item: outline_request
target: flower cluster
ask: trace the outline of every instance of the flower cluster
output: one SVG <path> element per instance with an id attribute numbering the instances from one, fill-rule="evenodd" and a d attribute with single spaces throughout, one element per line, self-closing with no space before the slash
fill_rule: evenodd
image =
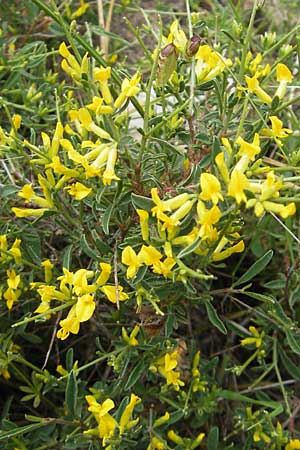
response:
<path id="1" fill-rule="evenodd" d="M 163 47 L 160 56 L 160 62 L 157 80 L 159 84 L 165 84 L 170 78 L 173 73 L 176 69 L 176 60 L 179 54 L 185 59 L 189 59 L 190 57 L 194 57 L 196 62 L 195 67 L 195 71 L 198 83 L 201 84 L 212 80 L 221 74 L 226 68 L 231 66 L 232 62 L 229 58 L 225 58 L 219 53 L 215 51 L 207 44 L 201 45 L 201 37 L 195 34 L 189 41 L 187 38 L 184 31 L 180 28 L 177 19 L 170 25 L 170 32 L 167 38 L 163 37 Z"/>
<path id="2" fill-rule="evenodd" d="M 135 406 L 141 402 L 140 398 L 134 394 L 131 394 L 130 399 L 121 416 L 118 422 L 109 412 L 116 406 L 113 400 L 109 398 L 102 403 L 98 403 L 94 396 L 90 395 L 86 395 L 86 400 L 89 406 L 88 409 L 94 416 L 98 424 L 97 428 L 93 429 L 87 429 L 84 433 L 98 436 L 102 440 L 102 444 L 105 449 L 108 450 L 112 448 L 109 444 L 109 440 L 113 437 L 116 430 L 118 429 L 120 437 L 125 431 L 132 429 L 139 422 L 139 418 L 131 419 Z"/>
<path id="3" fill-rule="evenodd" d="M 180 372 L 175 370 L 178 366 L 180 356 L 178 350 L 167 353 L 152 363 L 150 370 L 154 373 L 158 372 L 159 374 L 165 378 L 167 386 L 172 385 L 175 390 L 179 390 L 183 385 L 184 387 L 184 382 L 180 378 Z"/>
<path id="4" fill-rule="evenodd" d="M 36 289 L 41 299 L 41 303 L 34 312 L 48 317 L 52 312 L 51 307 L 51 301 L 58 301 L 67 308 L 71 306 L 69 311 L 67 317 L 59 322 L 61 328 L 57 331 L 57 337 L 62 340 L 66 339 L 70 333 L 77 334 L 80 328 L 80 324 L 89 320 L 92 316 L 96 307 L 95 296 L 96 291 L 102 292 L 110 302 L 114 303 L 125 300 L 129 297 L 123 290 L 123 286 L 106 285 L 111 273 L 111 266 L 107 263 L 100 263 L 101 272 L 92 283 L 88 283 L 95 275 L 95 271 L 84 269 L 80 269 L 75 272 L 71 272 L 67 269 L 63 267 L 63 275 L 56 278 L 60 283 L 58 288 L 56 285 L 39 283 L 36 282 L 31 284 L 32 289 Z M 45 269 L 45 280 L 48 284 L 52 277 L 52 265 L 50 261 L 45 261 L 43 265 Z"/>

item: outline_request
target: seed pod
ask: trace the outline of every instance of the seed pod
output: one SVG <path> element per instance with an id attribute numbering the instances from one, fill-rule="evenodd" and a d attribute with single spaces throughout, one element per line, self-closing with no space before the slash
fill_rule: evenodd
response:
<path id="1" fill-rule="evenodd" d="M 160 53 L 158 62 L 157 79 L 157 86 L 161 86 L 165 85 L 168 81 L 173 72 L 176 68 L 176 64 L 178 55 L 176 48 L 172 42 L 163 48 Z"/>
<path id="2" fill-rule="evenodd" d="M 186 48 L 186 55 L 187 57 L 191 57 L 195 55 L 197 52 L 200 46 L 202 39 L 199 35 L 193 35 L 189 40 L 187 43 Z"/>

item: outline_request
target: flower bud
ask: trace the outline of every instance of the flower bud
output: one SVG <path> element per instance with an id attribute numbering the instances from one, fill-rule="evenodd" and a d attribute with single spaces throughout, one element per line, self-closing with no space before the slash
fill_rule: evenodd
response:
<path id="1" fill-rule="evenodd" d="M 157 82 L 158 86 L 165 85 L 176 68 L 176 63 L 178 55 L 175 45 L 171 43 L 162 48 L 159 57 L 158 63 L 157 78 Z"/>
<path id="2" fill-rule="evenodd" d="M 202 39 L 199 35 L 193 35 L 189 40 L 187 43 L 186 48 L 186 55 L 187 57 L 191 57 L 195 55 L 197 52 L 200 46 Z"/>

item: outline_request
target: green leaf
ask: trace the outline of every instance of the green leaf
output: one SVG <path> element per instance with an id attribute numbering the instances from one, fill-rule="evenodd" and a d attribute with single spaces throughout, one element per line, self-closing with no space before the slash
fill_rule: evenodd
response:
<path id="1" fill-rule="evenodd" d="M 39 422 L 41 423 L 36 423 L 13 429 L 8 431 L 2 432 L 0 430 L 0 441 L 8 440 L 9 439 L 16 436 L 27 433 L 44 426 L 46 426 L 50 423 L 44 422 Z"/>
<path id="2" fill-rule="evenodd" d="M 286 280 L 282 280 L 278 279 L 280 280 L 273 280 L 264 284 L 263 286 L 269 289 L 273 289 L 271 290 L 278 289 L 284 289 L 286 285 Z"/>
<path id="3" fill-rule="evenodd" d="M 298 302 L 300 295 L 300 282 L 298 285 L 291 293 L 288 300 L 290 308 L 293 309 L 295 303 Z M 298 280 L 297 281 L 298 283 Z"/>
<path id="4" fill-rule="evenodd" d="M 73 247 L 73 244 L 70 244 L 65 248 L 62 259 L 63 263 L 63 267 L 69 270 L 70 268 L 71 259 L 71 255 Z"/>
<path id="5" fill-rule="evenodd" d="M 199 238 L 198 236 L 195 241 L 191 244 L 183 249 L 183 251 L 182 249 L 176 257 L 180 259 L 186 256 L 191 253 L 198 247 L 201 240 L 200 236 Z"/>
<path id="6" fill-rule="evenodd" d="M 130 374 L 124 387 L 124 390 L 130 390 L 131 387 L 134 386 L 139 379 L 141 375 L 145 370 L 145 362 L 142 360 L 140 360 L 136 366 L 133 369 Z"/>
<path id="7" fill-rule="evenodd" d="M 114 206 L 113 202 L 105 211 L 102 218 L 102 226 L 103 230 L 106 235 L 109 235 L 109 224 L 111 216 Z"/>
<path id="8" fill-rule="evenodd" d="M 205 133 L 200 133 L 196 134 L 195 138 L 200 141 L 200 144 L 211 145 L 211 137 Z"/>
<path id="9" fill-rule="evenodd" d="M 72 347 L 70 348 L 69 348 L 66 354 L 66 370 L 70 373 L 73 367 L 74 361 L 74 351 Z"/>
<path id="10" fill-rule="evenodd" d="M 20 190 L 17 186 L 13 185 L 5 185 L 0 187 L 0 197 L 4 198 L 13 195 Z"/>
<path id="11" fill-rule="evenodd" d="M 277 410 L 278 406 L 278 402 L 274 401 L 263 401 L 252 399 L 252 398 L 239 393 L 228 390 L 221 390 L 219 394 L 220 397 L 226 400 L 236 401 L 243 402 L 260 405 Z M 282 404 L 281 406 L 281 410 L 283 410 Z"/>
<path id="12" fill-rule="evenodd" d="M 300 379 L 300 368 L 296 366 L 288 356 L 287 357 L 286 351 L 279 349 L 279 356 L 281 360 L 283 365 L 287 371 L 292 377 L 296 379 Z"/>
<path id="13" fill-rule="evenodd" d="M 273 256 L 273 252 L 274 251 L 270 250 L 269 251 L 253 264 L 233 285 L 233 286 L 237 286 L 247 282 L 253 278 L 258 274 L 268 265 L 271 260 Z"/>
<path id="14" fill-rule="evenodd" d="M 293 334 L 289 330 L 285 329 L 286 337 L 289 345 L 293 352 L 299 355 L 300 355 L 300 347 Z"/>
<path id="15" fill-rule="evenodd" d="M 258 293 L 247 291 L 243 291 L 244 294 L 251 298 L 253 298 L 260 301 L 274 304 L 275 303 L 275 299 L 269 296 L 268 296 Z"/>
<path id="16" fill-rule="evenodd" d="M 92 229 L 91 232 L 93 239 L 98 250 L 103 254 L 105 254 L 112 253 L 113 251 L 107 244 L 100 239 L 96 231 L 96 230 Z"/>
<path id="17" fill-rule="evenodd" d="M 78 388 L 76 379 L 75 374 L 73 370 L 71 370 L 70 374 L 69 372 L 67 383 L 65 395 L 65 400 L 67 408 L 69 412 L 73 417 L 76 415 L 76 411 L 78 392 Z"/>
<path id="18" fill-rule="evenodd" d="M 93 251 L 93 250 L 89 245 L 84 234 L 82 234 L 80 240 L 80 246 L 83 251 L 85 254 L 93 259 L 98 259 L 99 255 Z"/>
<path id="19" fill-rule="evenodd" d="M 219 440 L 219 431 L 218 427 L 215 426 L 210 429 L 207 440 L 207 450 L 215 450 L 218 448 Z"/>
<path id="20" fill-rule="evenodd" d="M 153 203 L 152 199 L 132 193 L 131 195 L 131 199 L 133 204 L 136 209 L 142 209 L 147 211 L 150 212 L 153 207 Z"/>
<path id="21" fill-rule="evenodd" d="M 23 243 L 25 244 L 26 251 L 30 258 L 35 264 L 40 265 L 41 265 L 41 242 L 40 238 L 38 234 L 26 234 L 23 239 Z"/>
<path id="22" fill-rule="evenodd" d="M 210 301 L 206 301 L 205 304 L 209 320 L 220 332 L 226 335 L 227 333 L 227 331 L 225 326 L 219 317 L 215 309 L 212 305 Z"/>

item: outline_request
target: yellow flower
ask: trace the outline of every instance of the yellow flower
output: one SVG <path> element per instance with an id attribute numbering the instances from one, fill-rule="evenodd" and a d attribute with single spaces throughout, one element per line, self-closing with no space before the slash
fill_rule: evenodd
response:
<path id="1" fill-rule="evenodd" d="M 215 240 L 210 238 L 214 236 L 214 230 L 213 226 L 220 220 L 221 216 L 221 212 L 219 208 L 215 205 L 210 209 L 205 208 L 204 202 L 198 201 L 197 208 L 197 213 L 199 221 L 201 227 L 198 235 L 204 239 Z"/>
<path id="2" fill-rule="evenodd" d="M 168 216 L 162 213 L 158 217 L 163 223 L 162 230 L 166 229 L 170 232 L 171 232 L 175 229 L 174 228 L 180 225 L 180 220 L 184 218 L 189 212 L 193 206 L 194 202 L 195 201 L 189 200 L 188 200 L 170 216 Z"/>
<path id="3" fill-rule="evenodd" d="M 224 152 L 219 152 L 215 159 L 215 161 L 217 166 L 223 180 L 227 185 L 229 181 L 229 175 L 227 166 L 225 162 Z"/>
<path id="4" fill-rule="evenodd" d="M 279 85 L 274 95 L 279 97 L 279 99 L 283 98 L 286 92 L 286 88 L 287 84 L 292 82 L 293 78 L 292 74 L 286 65 L 281 63 L 276 65 L 276 73 L 277 81 L 279 81 Z"/>
<path id="5" fill-rule="evenodd" d="M 58 330 L 57 334 L 57 338 L 63 340 L 67 339 L 70 333 L 74 334 L 78 334 L 80 326 L 80 322 L 78 318 L 76 316 L 76 307 L 77 306 L 73 305 L 68 314 L 66 318 L 60 321 L 59 324 L 62 328 Z"/>
<path id="6" fill-rule="evenodd" d="M 228 154 L 231 155 L 233 152 L 232 146 L 231 145 L 228 139 L 229 138 L 223 137 L 221 139 L 222 144 L 225 148 Z"/>
<path id="7" fill-rule="evenodd" d="M 59 53 L 63 58 L 61 65 L 62 69 L 76 81 L 80 81 L 83 73 L 88 74 L 88 63 L 87 54 L 85 54 L 82 60 L 81 64 L 79 64 L 74 55 L 71 54 L 66 45 L 65 42 L 61 42 L 59 49 Z"/>
<path id="8" fill-rule="evenodd" d="M 120 301 L 124 301 L 128 299 L 128 294 L 124 292 L 123 291 L 123 287 L 119 285 L 118 288 L 118 295 L 116 286 L 106 285 L 105 285 L 100 288 L 102 292 L 106 295 L 107 298 L 110 302 L 115 303 L 117 302 L 117 294 L 118 296 L 118 300 Z"/>
<path id="9" fill-rule="evenodd" d="M 249 330 L 252 335 L 252 337 L 245 338 L 240 341 L 242 346 L 251 345 L 251 344 L 255 344 L 256 348 L 258 348 L 262 346 L 264 334 L 264 332 L 263 330 L 260 334 L 258 331 L 255 326 L 251 326 L 250 325 Z"/>
<path id="10" fill-rule="evenodd" d="M 225 259 L 229 257 L 234 253 L 240 253 L 244 251 L 245 247 L 244 241 L 242 240 L 239 241 L 228 247 L 224 250 L 223 249 L 226 245 L 232 242 L 227 237 L 223 236 L 220 241 L 213 253 L 212 258 L 213 261 L 220 261 Z M 240 235 L 237 233 L 235 233 L 230 236 L 235 240 L 240 238 Z"/>
<path id="11" fill-rule="evenodd" d="M 139 83 L 141 76 L 137 73 L 129 80 L 126 78 L 123 80 L 121 88 L 121 92 L 117 98 L 114 103 L 114 107 L 117 108 L 121 107 L 126 100 L 128 98 L 134 96 L 139 92 L 140 88 L 137 87 L 138 82 Z"/>
<path id="12" fill-rule="evenodd" d="M 168 438 L 174 442 L 175 443 L 180 445 L 184 445 L 184 442 L 182 438 L 173 430 L 169 430 L 168 433 Z"/>
<path id="13" fill-rule="evenodd" d="M 272 103 L 272 98 L 260 87 L 258 79 L 258 73 L 255 73 L 254 77 L 245 76 L 245 78 L 247 85 L 247 89 L 248 91 L 253 93 L 260 98 L 263 102 L 268 104 Z"/>
<path id="14" fill-rule="evenodd" d="M 188 246 L 194 242 L 197 238 L 199 234 L 199 230 L 197 227 L 193 227 L 193 229 L 186 235 L 184 235 L 178 236 L 173 239 L 172 240 L 172 245 Z"/>
<path id="15" fill-rule="evenodd" d="M 99 265 L 101 269 L 101 272 L 99 276 L 96 281 L 96 284 L 101 286 L 105 284 L 108 280 L 110 276 L 112 268 L 110 264 L 101 262 Z"/>
<path id="16" fill-rule="evenodd" d="M 272 197 L 279 197 L 279 191 L 282 187 L 282 181 L 280 180 L 276 180 L 275 176 L 274 171 L 270 171 L 267 175 L 267 177 L 265 181 L 261 184 L 261 194 L 259 198 L 260 201 L 264 201 Z"/>
<path id="17" fill-rule="evenodd" d="M 80 0 L 80 7 L 74 11 L 71 15 L 71 20 L 72 20 L 83 15 L 90 6 L 88 3 L 84 3 L 84 0 Z"/>
<path id="18" fill-rule="evenodd" d="M 42 262 L 42 266 L 44 267 L 44 271 L 45 275 L 44 274 L 45 280 L 45 282 L 48 283 L 51 281 L 52 277 L 52 271 L 53 265 L 49 259 L 46 260 Z"/>
<path id="19" fill-rule="evenodd" d="M 196 62 L 195 69 L 198 82 L 206 82 L 212 80 L 225 70 L 225 68 L 230 66 L 232 63 L 230 59 L 224 59 L 219 53 L 215 52 L 207 45 L 201 45 L 195 55 Z"/>
<path id="20" fill-rule="evenodd" d="M 16 238 L 12 246 L 9 250 L 9 254 L 14 258 L 16 264 L 20 264 L 21 260 L 21 252 L 20 248 L 21 240 Z M 1 245 L 0 246 L 0 248 L 3 248 Z M 2 253 L 1 256 L 2 258 Z"/>
<path id="21" fill-rule="evenodd" d="M 191 446 L 191 450 L 193 450 L 199 446 L 203 440 L 205 436 L 205 434 L 203 433 L 199 433 L 198 435 L 193 442 Z"/>
<path id="22" fill-rule="evenodd" d="M 46 165 L 47 168 L 52 168 L 55 173 L 57 174 L 64 175 L 66 179 L 79 176 L 80 174 L 77 170 L 68 168 L 62 164 L 59 157 L 55 155 L 52 159 L 52 162 Z"/>
<path id="23" fill-rule="evenodd" d="M 122 263 L 128 266 L 127 272 L 126 275 L 127 278 L 133 278 L 136 274 L 138 268 L 142 265 L 138 256 L 134 250 L 131 246 L 127 246 L 122 252 Z"/>
<path id="24" fill-rule="evenodd" d="M 117 421 L 109 414 L 109 411 L 115 407 L 113 400 L 109 399 L 105 400 L 102 404 L 97 403 L 94 397 L 88 394 L 85 398 L 89 405 L 88 410 L 93 413 L 95 418 L 98 423 L 98 428 L 97 430 L 100 438 L 103 439 L 103 445 L 106 439 L 113 435 L 115 429 L 118 425 Z M 94 434 L 93 431 L 95 430 L 86 430 L 83 434 Z"/>
<path id="25" fill-rule="evenodd" d="M 104 68 L 105 67 L 101 67 L 99 68 L 95 68 L 94 71 L 94 79 L 99 82 L 101 94 L 106 104 L 109 105 L 111 104 L 113 100 L 108 84 L 108 79 L 110 78 L 111 74 L 111 69 L 110 67 Z"/>
<path id="26" fill-rule="evenodd" d="M 219 200 L 224 200 L 222 194 L 220 193 L 221 187 L 219 180 L 213 175 L 209 173 L 202 173 L 200 177 L 200 184 L 201 188 L 200 199 L 206 201 L 212 201 L 215 206 L 217 204 Z"/>
<path id="27" fill-rule="evenodd" d="M 174 370 L 178 364 L 179 354 L 177 350 L 174 351 L 166 354 L 162 357 L 157 360 L 154 364 L 157 368 L 159 373 L 166 379 L 167 385 L 173 385 L 176 390 L 181 389 L 179 388 L 185 384 L 180 378 L 180 373 Z"/>
<path id="28" fill-rule="evenodd" d="M 111 138 L 110 134 L 100 127 L 94 123 L 94 122 L 89 112 L 86 108 L 80 108 L 78 111 L 78 119 L 80 120 L 82 127 L 86 129 L 87 131 L 91 131 L 102 139 L 111 140 Z"/>
<path id="29" fill-rule="evenodd" d="M 72 277 L 73 291 L 77 296 L 80 296 L 85 294 L 89 294 L 95 292 L 96 288 L 95 284 L 89 285 L 88 283 L 88 279 L 94 276 L 94 272 L 86 269 L 79 269 L 74 273 Z"/>
<path id="30" fill-rule="evenodd" d="M 16 217 L 23 218 L 31 216 L 34 217 L 39 217 L 43 215 L 45 211 L 48 211 L 48 208 L 33 209 L 31 208 L 21 209 L 23 208 L 12 207 L 14 208 L 11 208 Z"/>
<path id="31" fill-rule="evenodd" d="M 250 161 L 254 161 L 257 154 L 259 154 L 261 150 L 260 145 L 260 141 L 258 133 L 255 133 L 252 143 L 246 141 L 240 136 L 237 138 L 236 143 L 241 146 L 240 147 L 238 154 L 241 158 L 240 159 L 236 165 L 235 170 L 237 170 L 243 173 L 247 168 L 249 164 Z"/>
<path id="32" fill-rule="evenodd" d="M 167 211 L 172 211 L 179 208 L 185 204 L 190 198 L 190 195 L 187 193 L 180 194 L 170 199 L 164 201 L 160 199 L 157 188 L 152 188 L 151 191 L 151 196 L 153 201 L 156 205 L 157 206 L 153 207 L 151 211 L 153 216 L 157 216 L 158 220 L 159 219 L 162 212 Z"/>
<path id="33" fill-rule="evenodd" d="M 65 188 L 72 197 L 73 195 L 76 200 L 81 200 L 88 196 L 92 191 L 92 188 L 88 188 L 81 183 L 79 182 L 75 182 L 77 183 L 74 183 L 69 186 L 65 187 Z"/>
<path id="34" fill-rule="evenodd" d="M 53 136 L 51 145 L 49 141 L 50 147 L 48 147 L 48 155 L 51 159 L 58 154 L 60 139 L 64 138 L 63 137 L 63 133 L 64 129 L 62 124 L 58 121 L 56 125 L 55 131 Z"/>
<path id="35" fill-rule="evenodd" d="M 136 337 L 139 332 L 140 327 L 137 325 L 136 324 L 129 336 L 128 335 L 126 330 L 123 326 L 122 329 L 122 336 L 124 340 L 128 345 L 132 346 L 136 346 L 138 345 L 138 341 L 136 338 Z"/>
<path id="36" fill-rule="evenodd" d="M 104 114 L 111 114 L 113 113 L 113 109 L 111 106 L 107 105 L 103 105 L 103 101 L 104 99 L 100 97 L 94 96 L 93 98 L 93 102 L 90 104 L 86 105 L 87 108 L 95 112 L 97 114 L 95 115 Z"/>
<path id="37" fill-rule="evenodd" d="M 108 155 L 106 163 L 106 167 L 104 172 L 102 176 L 102 180 L 104 185 L 110 185 L 113 179 L 117 181 L 121 179 L 115 175 L 115 166 L 117 158 L 117 149 L 116 144 L 111 146 Z"/>
<path id="38" fill-rule="evenodd" d="M 249 66 L 249 70 L 253 75 L 255 72 L 258 78 L 266 76 L 269 72 L 270 74 L 271 68 L 269 64 L 268 64 L 264 67 L 259 64 L 262 62 L 262 54 L 260 53 L 258 53 L 255 57 L 250 63 Z M 248 52 L 248 53 L 249 58 L 253 57 L 252 56 L 251 52 Z"/>
<path id="39" fill-rule="evenodd" d="M 18 114 L 14 114 L 12 118 L 12 122 L 14 127 L 16 131 L 20 128 L 22 119 L 22 116 Z"/>
<path id="40" fill-rule="evenodd" d="M 168 42 L 173 44 L 179 51 L 179 52 L 184 53 L 186 48 L 187 40 L 186 36 L 183 30 L 179 28 L 178 20 L 174 20 L 170 27 L 170 33 L 168 37 Z"/>
<path id="41" fill-rule="evenodd" d="M 46 199 L 36 195 L 33 190 L 31 184 L 25 184 L 20 191 L 19 190 L 18 196 L 24 199 L 25 199 L 26 203 L 30 202 L 34 202 L 35 203 L 39 206 L 43 208 L 49 208 L 53 207 L 53 203 L 52 201 L 50 202 Z"/>
<path id="42" fill-rule="evenodd" d="M 231 175 L 228 187 L 228 194 L 234 198 L 239 205 L 242 201 L 246 203 L 247 202 L 247 198 L 245 193 L 244 192 L 245 189 L 249 189 L 250 185 L 248 180 L 246 176 L 240 171 L 236 169 L 234 169 L 231 174 Z"/>
<path id="43" fill-rule="evenodd" d="M 149 217 L 149 213 L 146 211 L 141 209 L 137 209 L 137 214 L 138 214 L 140 219 L 140 223 L 142 235 L 142 237 L 144 241 L 148 241 L 149 237 L 149 223 L 148 225 Z"/>
<path id="44" fill-rule="evenodd" d="M 263 206 L 266 211 L 270 211 L 280 215 L 281 217 L 285 219 L 290 216 L 294 215 L 296 212 L 296 206 L 294 202 L 288 204 L 284 206 L 284 205 L 272 202 L 266 201 L 264 203 L 263 201 Z"/>
<path id="45" fill-rule="evenodd" d="M 85 294 L 78 298 L 78 300 L 75 306 L 76 308 L 76 316 L 81 324 L 82 321 L 83 322 L 88 321 L 92 316 L 95 309 L 95 304 L 93 295 L 87 294 Z"/>
<path id="46" fill-rule="evenodd" d="M 152 266 L 158 263 L 162 257 L 163 255 L 157 250 L 152 246 L 147 246 L 143 245 L 139 253 L 139 258 L 140 262 L 148 266 Z"/>
<path id="47" fill-rule="evenodd" d="M 165 278 L 169 276 L 172 272 L 171 271 L 176 262 L 172 257 L 168 257 L 163 261 L 159 261 L 153 264 L 152 269 L 153 267 L 153 272 L 159 274 L 163 275 Z"/>
<path id="48" fill-rule="evenodd" d="M 153 429 L 154 428 L 158 427 L 162 425 L 168 421 L 169 421 L 170 417 L 170 415 L 167 411 L 164 415 L 156 419 L 153 425 Z"/>
<path id="49" fill-rule="evenodd" d="M 293 439 L 285 446 L 285 450 L 296 450 L 300 449 L 300 440 L 298 439 Z"/>
<path id="50" fill-rule="evenodd" d="M 272 130 L 266 128 L 262 129 L 261 133 L 266 136 L 273 137 L 279 147 L 283 145 L 281 141 L 281 139 L 287 138 L 293 131 L 291 129 L 283 127 L 283 122 L 276 116 L 271 116 L 269 117 L 271 122 Z"/>
<path id="51" fill-rule="evenodd" d="M 263 432 L 263 429 L 261 424 L 260 424 L 256 426 L 256 431 L 254 432 L 253 439 L 254 442 L 258 442 L 263 441 L 267 444 L 268 444 L 271 442 L 271 438 Z"/>
<path id="52" fill-rule="evenodd" d="M 63 293 L 57 290 L 56 290 L 55 286 L 46 285 L 42 285 L 38 287 L 37 291 L 39 294 L 41 298 L 41 300 L 43 304 L 43 311 L 34 311 L 40 313 L 45 311 L 49 309 L 49 305 L 50 301 L 55 299 L 64 302 L 67 298 L 68 300 L 68 294 L 67 296 Z"/>
<path id="53" fill-rule="evenodd" d="M 151 443 L 148 445 L 147 450 L 164 450 L 165 448 L 165 446 L 163 442 L 155 436 L 151 438 Z"/>
<path id="54" fill-rule="evenodd" d="M 119 424 L 120 434 L 124 434 L 123 433 L 126 429 L 130 429 L 138 423 L 139 419 L 139 418 L 136 419 L 132 421 L 130 421 L 131 416 L 133 412 L 134 407 L 139 403 L 141 402 L 141 398 L 132 393 L 131 395 L 129 404 L 125 407 L 124 411 L 121 416 Z"/>

